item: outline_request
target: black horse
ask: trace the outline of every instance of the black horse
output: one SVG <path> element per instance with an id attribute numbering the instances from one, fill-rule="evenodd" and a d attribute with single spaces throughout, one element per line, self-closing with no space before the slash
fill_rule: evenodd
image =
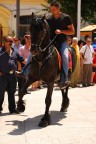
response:
<path id="1" fill-rule="evenodd" d="M 19 112 L 23 112 L 25 109 L 24 100 L 23 102 L 23 97 L 25 93 L 25 90 L 34 82 L 40 80 L 44 81 L 47 85 L 47 94 L 45 100 L 46 107 L 45 112 L 45 113 L 38 126 L 45 127 L 49 125 L 51 121 L 50 117 L 49 110 L 51 104 L 52 94 L 54 86 L 55 81 L 58 73 L 60 73 L 59 66 L 58 55 L 57 51 L 55 47 L 50 39 L 50 31 L 49 26 L 44 16 L 43 17 L 39 17 L 35 16 L 32 12 L 32 18 L 30 26 L 30 33 L 32 42 L 31 46 L 32 60 L 30 66 L 30 72 L 27 80 L 23 86 L 19 94 L 19 99 L 17 105 L 17 109 Z M 68 90 L 69 87 L 67 87 L 63 90 L 61 90 L 62 96 L 61 112 L 65 112 L 67 109 L 69 105 Z M 73 54 L 73 58 L 75 58 L 75 56 L 77 55 Z M 73 53 L 73 51 L 71 48 L 71 53 Z"/>

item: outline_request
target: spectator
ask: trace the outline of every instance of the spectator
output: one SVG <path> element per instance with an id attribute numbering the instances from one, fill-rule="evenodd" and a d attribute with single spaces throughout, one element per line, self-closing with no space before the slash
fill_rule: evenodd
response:
<path id="1" fill-rule="evenodd" d="M 27 61 L 28 57 L 31 57 L 28 55 L 31 55 L 30 51 L 31 43 L 30 35 L 26 34 L 28 35 L 25 35 L 23 39 L 22 40 L 22 41 L 24 45 L 24 46 L 20 48 L 20 52 L 21 56 L 23 56 Z M 33 83 L 31 89 L 29 89 L 33 91 L 39 89 L 37 88 L 41 88 L 41 82 L 39 81 L 37 81 Z M 30 67 L 30 66 L 29 65 L 29 67 Z M 20 88 L 21 88 L 21 87 L 20 86 Z M 27 93 L 28 93 L 28 92 L 27 91 Z"/>
<path id="2" fill-rule="evenodd" d="M 20 49 L 23 45 L 21 43 L 21 37 L 13 37 L 13 41 L 12 48 L 19 53 L 20 53 Z M 24 64 L 20 64 L 18 61 L 18 71 L 21 71 L 23 66 L 24 66 Z"/>
<path id="3" fill-rule="evenodd" d="M 67 43 L 69 47 L 72 43 L 72 36 L 68 36 L 67 39 Z"/>
<path id="4" fill-rule="evenodd" d="M 80 70 L 79 75 L 78 84 L 82 84 L 83 78 L 83 61 L 80 57 Z M 84 44 L 84 41 L 80 40 L 78 42 L 79 50 L 79 52 Z"/>
<path id="5" fill-rule="evenodd" d="M 96 73 L 96 49 L 94 49 L 95 53 L 94 52 L 93 62 L 92 73 L 92 77 L 91 81 L 94 86 L 94 77 Z"/>
<path id="6" fill-rule="evenodd" d="M 78 82 L 79 75 L 80 69 L 80 56 L 78 42 L 78 38 L 76 37 L 74 37 L 72 41 L 72 45 L 71 46 L 74 50 L 75 48 L 77 60 L 76 65 L 76 67 L 71 79 L 71 87 L 76 87 Z"/>
<path id="7" fill-rule="evenodd" d="M 28 57 L 30 53 L 30 49 L 31 45 L 30 35 L 25 35 L 22 39 L 21 43 L 22 43 L 24 44 L 20 47 L 19 52 L 19 53 L 27 62 Z M 19 92 L 22 87 L 22 86 L 26 80 L 23 79 L 18 77 L 18 85 L 19 89 L 18 94 Z M 21 67 L 21 72 L 24 66 L 23 64 Z M 24 93 L 28 94 L 30 93 L 26 90 L 26 92 Z"/>
<path id="8" fill-rule="evenodd" d="M 96 52 L 96 37 L 95 36 L 92 46 L 93 48 Z"/>
<path id="9" fill-rule="evenodd" d="M 23 39 L 21 40 L 24 42 L 24 46 L 21 47 L 19 51 L 20 55 L 26 59 L 26 62 L 30 53 L 30 49 L 31 45 L 30 35 L 25 35 Z"/>
<path id="10" fill-rule="evenodd" d="M 4 94 L 6 90 L 8 94 L 8 107 L 11 114 L 14 113 L 19 113 L 16 110 L 15 100 L 15 96 L 14 95 L 16 91 L 16 76 L 15 72 L 17 69 L 17 61 L 19 61 L 25 63 L 25 62 L 24 58 L 19 55 L 19 53 L 12 48 L 12 44 L 13 40 L 12 37 L 8 36 L 7 36 L 3 38 L 4 44 L 4 45 L 0 50 L 0 113 L 3 109 L 2 105 L 4 100 Z"/>
<path id="11" fill-rule="evenodd" d="M 21 44 L 21 38 L 19 37 L 13 37 L 13 42 L 12 47 L 13 47 L 15 51 L 19 52 L 20 48 L 24 45 Z"/>
<path id="12" fill-rule="evenodd" d="M 81 58 L 83 61 L 83 82 L 82 86 L 85 87 L 94 85 L 91 83 L 92 71 L 92 61 L 94 53 L 94 50 L 91 44 L 92 42 L 92 41 L 91 37 L 87 35 L 86 37 L 85 35 L 85 38 L 86 44 L 81 48 L 80 52 Z"/>

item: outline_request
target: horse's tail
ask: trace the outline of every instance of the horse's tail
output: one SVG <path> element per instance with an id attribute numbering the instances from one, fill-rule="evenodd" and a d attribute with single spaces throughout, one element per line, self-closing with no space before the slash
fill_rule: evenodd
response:
<path id="1" fill-rule="evenodd" d="M 73 47 L 68 47 L 69 52 L 70 50 L 72 61 L 72 67 L 71 72 L 69 69 L 68 74 L 68 76 L 71 81 L 71 78 L 74 74 L 76 66 L 77 60 L 76 52 L 75 49 L 71 48 Z"/>
<path id="2" fill-rule="evenodd" d="M 76 52 L 72 47 L 68 47 L 68 49 L 70 52 L 72 56 L 72 73 L 73 73 L 76 67 L 77 57 L 76 56 Z"/>

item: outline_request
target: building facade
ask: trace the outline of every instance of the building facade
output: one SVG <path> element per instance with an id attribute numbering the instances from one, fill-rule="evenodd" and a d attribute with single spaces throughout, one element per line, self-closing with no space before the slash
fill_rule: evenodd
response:
<path id="1" fill-rule="evenodd" d="M 16 1 L 18 0 L 0 0 L 0 30 L 2 27 L 2 34 L 5 35 L 14 35 L 12 36 L 16 35 Z M 32 12 L 36 13 L 37 14 L 41 14 L 46 13 L 41 9 L 43 9 L 45 8 L 41 5 L 44 4 L 42 5 L 47 5 L 47 1 L 45 0 L 35 0 L 37 1 L 31 0 L 20 0 L 20 34 L 21 36 L 28 31 L 28 27 L 27 26 L 29 23 L 29 18 Z"/>

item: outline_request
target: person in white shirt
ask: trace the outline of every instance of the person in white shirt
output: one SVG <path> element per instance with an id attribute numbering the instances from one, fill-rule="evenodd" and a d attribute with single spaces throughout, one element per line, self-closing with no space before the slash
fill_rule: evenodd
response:
<path id="1" fill-rule="evenodd" d="M 91 80 L 92 72 L 92 62 L 93 64 L 92 60 L 93 62 L 94 50 L 91 44 L 92 42 L 92 41 L 91 37 L 87 35 L 86 37 L 85 35 L 85 39 L 86 43 L 81 49 L 80 52 L 81 58 L 83 61 L 83 80 L 82 85 L 83 87 L 92 86 Z"/>

